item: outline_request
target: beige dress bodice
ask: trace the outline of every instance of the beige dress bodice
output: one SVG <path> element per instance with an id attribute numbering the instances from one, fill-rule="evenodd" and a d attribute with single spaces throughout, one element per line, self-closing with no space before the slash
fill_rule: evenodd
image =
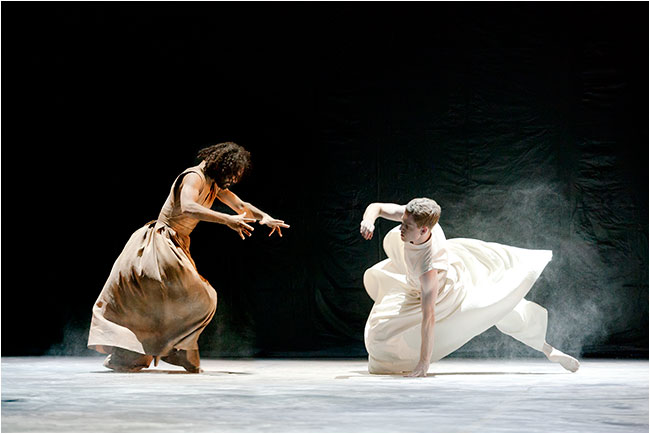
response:
<path id="1" fill-rule="evenodd" d="M 166 225 L 175 231 L 177 235 L 186 247 L 189 248 L 189 236 L 200 220 L 183 213 L 181 209 L 180 193 L 185 176 L 190 173 L 194 173 L 200 176 L 203 181 L 196 202 L 201 205 L 207 208 L 211 208 L 218 193 L 219 189 L 214 181 L 206 177 L 200 166 L 196 166 L 187 169 L 178 176 L 171 187 L 170 193 L 158 216 L 157 223 Z"/>

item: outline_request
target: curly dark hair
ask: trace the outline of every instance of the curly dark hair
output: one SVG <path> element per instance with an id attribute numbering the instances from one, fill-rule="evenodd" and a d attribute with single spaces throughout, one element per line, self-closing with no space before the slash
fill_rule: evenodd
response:
<path id="1" fill-rule="evenodd" d="M 239 181 L 241 177 L 250 167 L 250 153 L 243 147 L 233 142 L 225 142 L 206 147 L 198 151 L 197 158 L 206 162 L 205 171 L 206 175 L 213 179 L 220 188 L 228 188 L 233 184 Z"/>

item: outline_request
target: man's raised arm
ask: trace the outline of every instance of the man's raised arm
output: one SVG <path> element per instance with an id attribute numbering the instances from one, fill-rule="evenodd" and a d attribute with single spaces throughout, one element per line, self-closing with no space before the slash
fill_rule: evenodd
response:
<path id="1" fill-rule="evenodd" d="M 376 219 L 379 217 L 394 221 L 401 221 L 401 219 L 405 209 L 405 205 L 401 205 L 392 203 L 371 203 L 366 209 L 363 216 L 363 219 L 360 226 L 360 232 L 365 239 L 368 240 L 372 239 L 375 227 L 374 224 Z"/>

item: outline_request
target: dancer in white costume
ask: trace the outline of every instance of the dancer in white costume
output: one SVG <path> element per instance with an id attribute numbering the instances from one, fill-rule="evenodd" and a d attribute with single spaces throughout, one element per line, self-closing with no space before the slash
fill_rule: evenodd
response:
<path id="1" fill-rule="evenodd" d="M 545 340 L 547 321 L 547 310 L 524 298 L 552 257 L 552 251 L 524 249 L 472 239 L 459 238 L 447 240 L 438 222 L 441 210 L 436 202 L 427 198 L 417 198 L 404 205 L 385 203 L 375 203 L 368 205 L 359 231 L 366 240 L 373 238 L 375 220 L 379 217 L 403 223 L 386 234 L 383 243 L 387 258 L 366 271 L 364 275 L 364 286 L 375 303 L 367 321 L 364 335 L 369 357 L 369 373 L 384 374 L 409 372 L 409 376 L 426 376 L 430 363 L 441 359 L 459 348 L 471 339 L 494 325 L 502 332 L 545 354 L 550 361 L 559 363 L 566 369 L 575 373 L 579 367 L 578 360 L 551 347 Z"/>

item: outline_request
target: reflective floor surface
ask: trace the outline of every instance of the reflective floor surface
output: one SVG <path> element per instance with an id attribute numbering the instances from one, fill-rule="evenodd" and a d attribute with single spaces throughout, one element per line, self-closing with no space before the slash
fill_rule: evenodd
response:
<path id="1" fill-rule="evenodd" d="M 182 369 L 163 363 L 139 373 L 113 373 L 102 366 L 102 357 L 41 357 L 1 358 L 2 432 L 383 432 L 648 432 L 648 360 L 582 360 L 581 368 L 575 375 L 543 359 L 490 360 L 449 358 L 433 364 L 426 378 L 369 375 L 364 360 L 312 360 L 259 359 L 253 360 L 203 359 L 203 374 L 186 374 Z"/>

